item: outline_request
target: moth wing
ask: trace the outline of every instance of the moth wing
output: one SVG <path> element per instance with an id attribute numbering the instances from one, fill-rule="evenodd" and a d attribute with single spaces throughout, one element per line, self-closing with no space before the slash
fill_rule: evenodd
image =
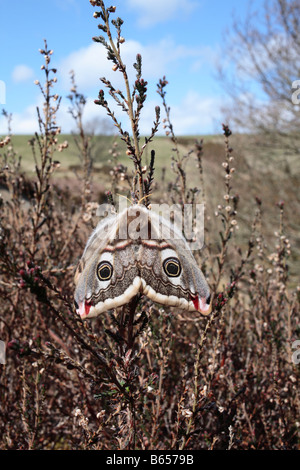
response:
<path id="1" fill-rule="evenodd" d="M 126 214 L 122 213 L 116 216 L 108 218 L 99 223 L 87 242 L 83 255 L 76 271 L 75 278 L 76 287 L 75 292 L 75 303 L 77 311 L 82 318 L 92 317 L 96 316 L 105 311 L 126 304 L 140 290 L 141 282 L 136 261 L 136 253 L 132 240 L 120 239 L 119 234 L 120 224 L 125 223 L 124 218 Z M 99 267 L 104 264 L 107 268 L 111 276 L 101 280 L 98 275 Z"/>
<path id="2" fill-rule="evenodd" d="M 75 272 L 74 279 L 75 285 L 77 285 L 81 275 L 85 269 L 88 265 L 90 260 L 92 259 L 95 252 L 101 253 L 107 244 L 113 240 L 116 235 L 117 229 L 117 214 L 101 220 L 90 236 L 85 246 L 84 251 L 78 264 Z"/>
<path id="3" fill-rule="evenodd" d="M 184 309 L 190 311 L 198 311 L 205 315 L 209 314 L 211 310 L 210 301 L 210 294 L 209 287 L 202 272 L 197 263 L 188 244 L 179 229 L 155 213 L 151 213 L 151 222 L 152 238 L 149 240 L 143 240 L 140 248 L 138 260 L 139 267 L 142 280 L 144 294 L 156 302 Z M 169 276 L 165 268 L 166 264 L 175 263 L 175 267 L 179 261 L 178 271 Z"/>

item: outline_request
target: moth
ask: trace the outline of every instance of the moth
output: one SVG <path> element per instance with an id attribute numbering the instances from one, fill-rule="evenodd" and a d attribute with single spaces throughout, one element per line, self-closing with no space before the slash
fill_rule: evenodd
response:
<path id="1" fill-rule="evenodd" d="M 118 214 L 114 214 L 101 220 L 88 240 L 81 259 L 77 267 L 74 278 L 76 287 L 74 297 L 76 310 L 82 319 L 94 317 L 108 310 L 125 305 L 135 296 L 141 294 L 145 295 L 154 302 L 208 315 L 211 310 L 210 290 L 203 274 L 197 263 L 187 242 L 179 228 L 155 212 L 148 209 L 143 205 L 136 204 L 127 208 Z"/>

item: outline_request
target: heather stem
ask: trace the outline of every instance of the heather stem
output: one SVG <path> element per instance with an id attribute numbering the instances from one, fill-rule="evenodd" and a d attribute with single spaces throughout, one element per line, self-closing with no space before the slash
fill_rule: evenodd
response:
<path id="1" fill-rule="evenodd" d="M 111 34 L 110 27 L 108 19 L 109 18 L 105 11 L 103 7 L 103 14 L 104 14 L 107 31 L 107 35 L 112 49 L 118 61 L 119 67 L 123 74 L 124 79 L 126 88 L 126 92 L 127 98 L 126 103 L 128 107 L 128 113 L 131 125 L 133 136 L 135 151 L 135 163 L 139 178 L 139 199 L 141 200 L 144 196 L 144 189 L 142 176 L 141 159 L 141 152 L 139 146 L 139 141 L 135 125 L 135 122 L 133 106 L 133 99 L 131 96 L 130 86 L 127 73 L 126 71 L 126 67 L 123 63 L 120 53 L 114 42 Z"/>

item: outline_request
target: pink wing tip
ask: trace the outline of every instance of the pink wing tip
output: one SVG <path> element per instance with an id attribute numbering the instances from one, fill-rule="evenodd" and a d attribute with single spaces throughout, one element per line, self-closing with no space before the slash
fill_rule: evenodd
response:
<path id="1" fill-rule="evenodd" d="M 77 312 L 80 316 L 82 320 L 83 319 L 87 317 L 89 315 L 90 309 L 92 306 L 92 304 L 86 301 L 79 304 L 79 309 L 78 307 Z"/>
<path id="2" fill-rule="evenodd" d="M 211 307 L 212 309 L 211 303 L 207 304 L 205 298 L 198 296 L 194 296 L 196 297 L 192 298 L 193 303 L 196 310 L 205 315 L 208 315 L 211 311 Z"/>

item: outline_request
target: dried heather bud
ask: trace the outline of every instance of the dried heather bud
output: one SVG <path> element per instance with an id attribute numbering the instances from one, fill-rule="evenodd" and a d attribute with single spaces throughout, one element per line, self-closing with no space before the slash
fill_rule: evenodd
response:
<path id="1" fill-rule="evenodd" d="M 228 126 L 229 125 L 222 124 L 223 130 L 223 134 L 227 137 L 229 137 L 232 133 Z"/>
<path id="2" fill-rule="evenodd" d="M 282 200 L 280 201 L 276 204 L 280 209 L 282 209 L 284 208 L 284 201 Z"/>

